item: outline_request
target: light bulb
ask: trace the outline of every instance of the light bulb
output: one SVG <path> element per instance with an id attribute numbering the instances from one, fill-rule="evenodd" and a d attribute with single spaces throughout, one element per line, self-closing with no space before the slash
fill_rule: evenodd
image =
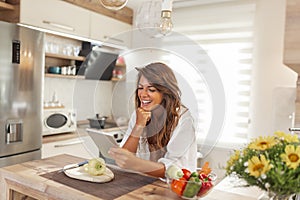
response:
<path id="1" fill-rule="evenodd" d="M 128 1 L 129 0 L 100 0 L 101 3 L 103 7 L 104 7 L 111 10 L 119 10 L 126 6 L 126 5 Z"/>
<path id="2" fill-rule="evenodd" d="M 160 30 L 161 34 L 165 35 L 169 34 L 172 30 L 173 26 L 171 18 L 171 11 L 167 10 L 163 10 L 161 13 Z"/>

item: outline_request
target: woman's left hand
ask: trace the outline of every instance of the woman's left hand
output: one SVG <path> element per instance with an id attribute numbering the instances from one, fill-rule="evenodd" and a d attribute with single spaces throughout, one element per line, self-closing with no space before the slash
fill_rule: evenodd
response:
<path id="1" fill-rule="evenodd" d="M 140 159 L 136 157 L 134 153 L 131 152 L 126 149 L 117 147 L 112 147 L 114 148 L 110 148 L 109 153 L 109 154 L 115 161 L 118 166 L 125 169 L 136 170 L 137 170 L 138 163 Z"/>

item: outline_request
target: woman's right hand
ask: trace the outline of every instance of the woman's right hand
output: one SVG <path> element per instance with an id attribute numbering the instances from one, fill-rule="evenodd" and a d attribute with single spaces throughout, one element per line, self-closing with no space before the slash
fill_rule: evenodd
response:
<path id="1" fill-rule="evenodd" d="M 149 111 L 147 111 L 139 107 L 138 109 L 137 107 L 136 114 L 137 118 L 136 119 L 136 125 L 140 126 L 145 127 L 147 123 L 151 118 L 151 112 Z"/>

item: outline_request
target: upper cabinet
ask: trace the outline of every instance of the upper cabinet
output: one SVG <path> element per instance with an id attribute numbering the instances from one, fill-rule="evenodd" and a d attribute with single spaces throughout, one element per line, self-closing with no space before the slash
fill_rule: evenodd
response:
<path id="1" fill-rule="evenodd" d="M 45 0 L 41 1 L 31 0 L 21 0 L 20 21 L 22 24 L 26 24 L 50 30 L 61 32 L 84 37 L 89 37 L 89 30 L 90 12 L 87 10 L 60 0 Z"/>
<path id="2" fill-rule="evenodd" d="M 126 46 L 130 45 L 130 38 L 127 33 L 125 37 L 119 35 L 125 31 L 130 31 L 132 27 L 132 19 L 133 13 L 132 9 L 126 7 L 116 12 L 103 8 L 98 0 L 88 0 L 90 1 L 82 0 L 41 0 L 43 1 L 35 0 L 6 0 L 6 4 L 0 1 L 0 20 L 4 21 L 29 25 L 49 30 L 67 34 L 100 41 L 106 43 Z"/>
<path id="3" fill-rule="evenodd" d="M 130 31 L 132 27 L 131 25 L 106 16 L 93 12 L 91 12 L 90 29 L 90 38 L 92 39 L 110 43 L 123 46 L 129 46 L 131 41 L 131 36 Z"/>
<path id="4" fill-rule="evenodd" d="M 298 0 L 287 0 L 286 3 L 286 16 L 285 29 L 284 50 L 284 56 L 283 60 L 284 64 L 291 68 L 292 69 L 299 74 L 300 74 L 300 1 Z"/>

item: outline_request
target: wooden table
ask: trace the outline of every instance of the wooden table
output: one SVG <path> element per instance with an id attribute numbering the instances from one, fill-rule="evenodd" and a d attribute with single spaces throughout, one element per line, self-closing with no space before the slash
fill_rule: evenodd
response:
<path id="1" fill-rule="evenodd" d="M 104 198 L 100 198 L 73 188 L 55 181 L 43 177 L 42 175 L 55 172 L 60 169 L 65 165 L 79 162 L 83 159 L 64 154 L 46 159 L 32 161 L 6 167 L 0 168 L 0 200 L 13 200 L 26 199 L 30 200 L 37 199 L 48 199 L 52 200 L 56 199 L 67 200 L 83 200 L 106 199 Z M 167 184 L 159 180 L 157 180 L 152 183 L 136 189 L 114 199 L 123 200 L 139 199 L 154 200 L 159 199 L 157 200 L 181 199 L 168 189 Z M 251 200 L 257 199 L 261 192 L 255 188 L 246 190 L 240 189 L 228 188 L 228 178 L 218 184 L 213 191 L 208 194 L 204 199 L 209 200 L 221 199 L 224 200 L 228 199 L 232 200 L 236 199 Z M 117 190 L 123 187 L 120 184 L 120 188 L 114 188 Z M 129 183 L 135 180 L 129 180 L 128 185 Z M 100 186 L 98 190 L 102 190 Z M 151 177 L 144 177 L 151 179 Z"/>

